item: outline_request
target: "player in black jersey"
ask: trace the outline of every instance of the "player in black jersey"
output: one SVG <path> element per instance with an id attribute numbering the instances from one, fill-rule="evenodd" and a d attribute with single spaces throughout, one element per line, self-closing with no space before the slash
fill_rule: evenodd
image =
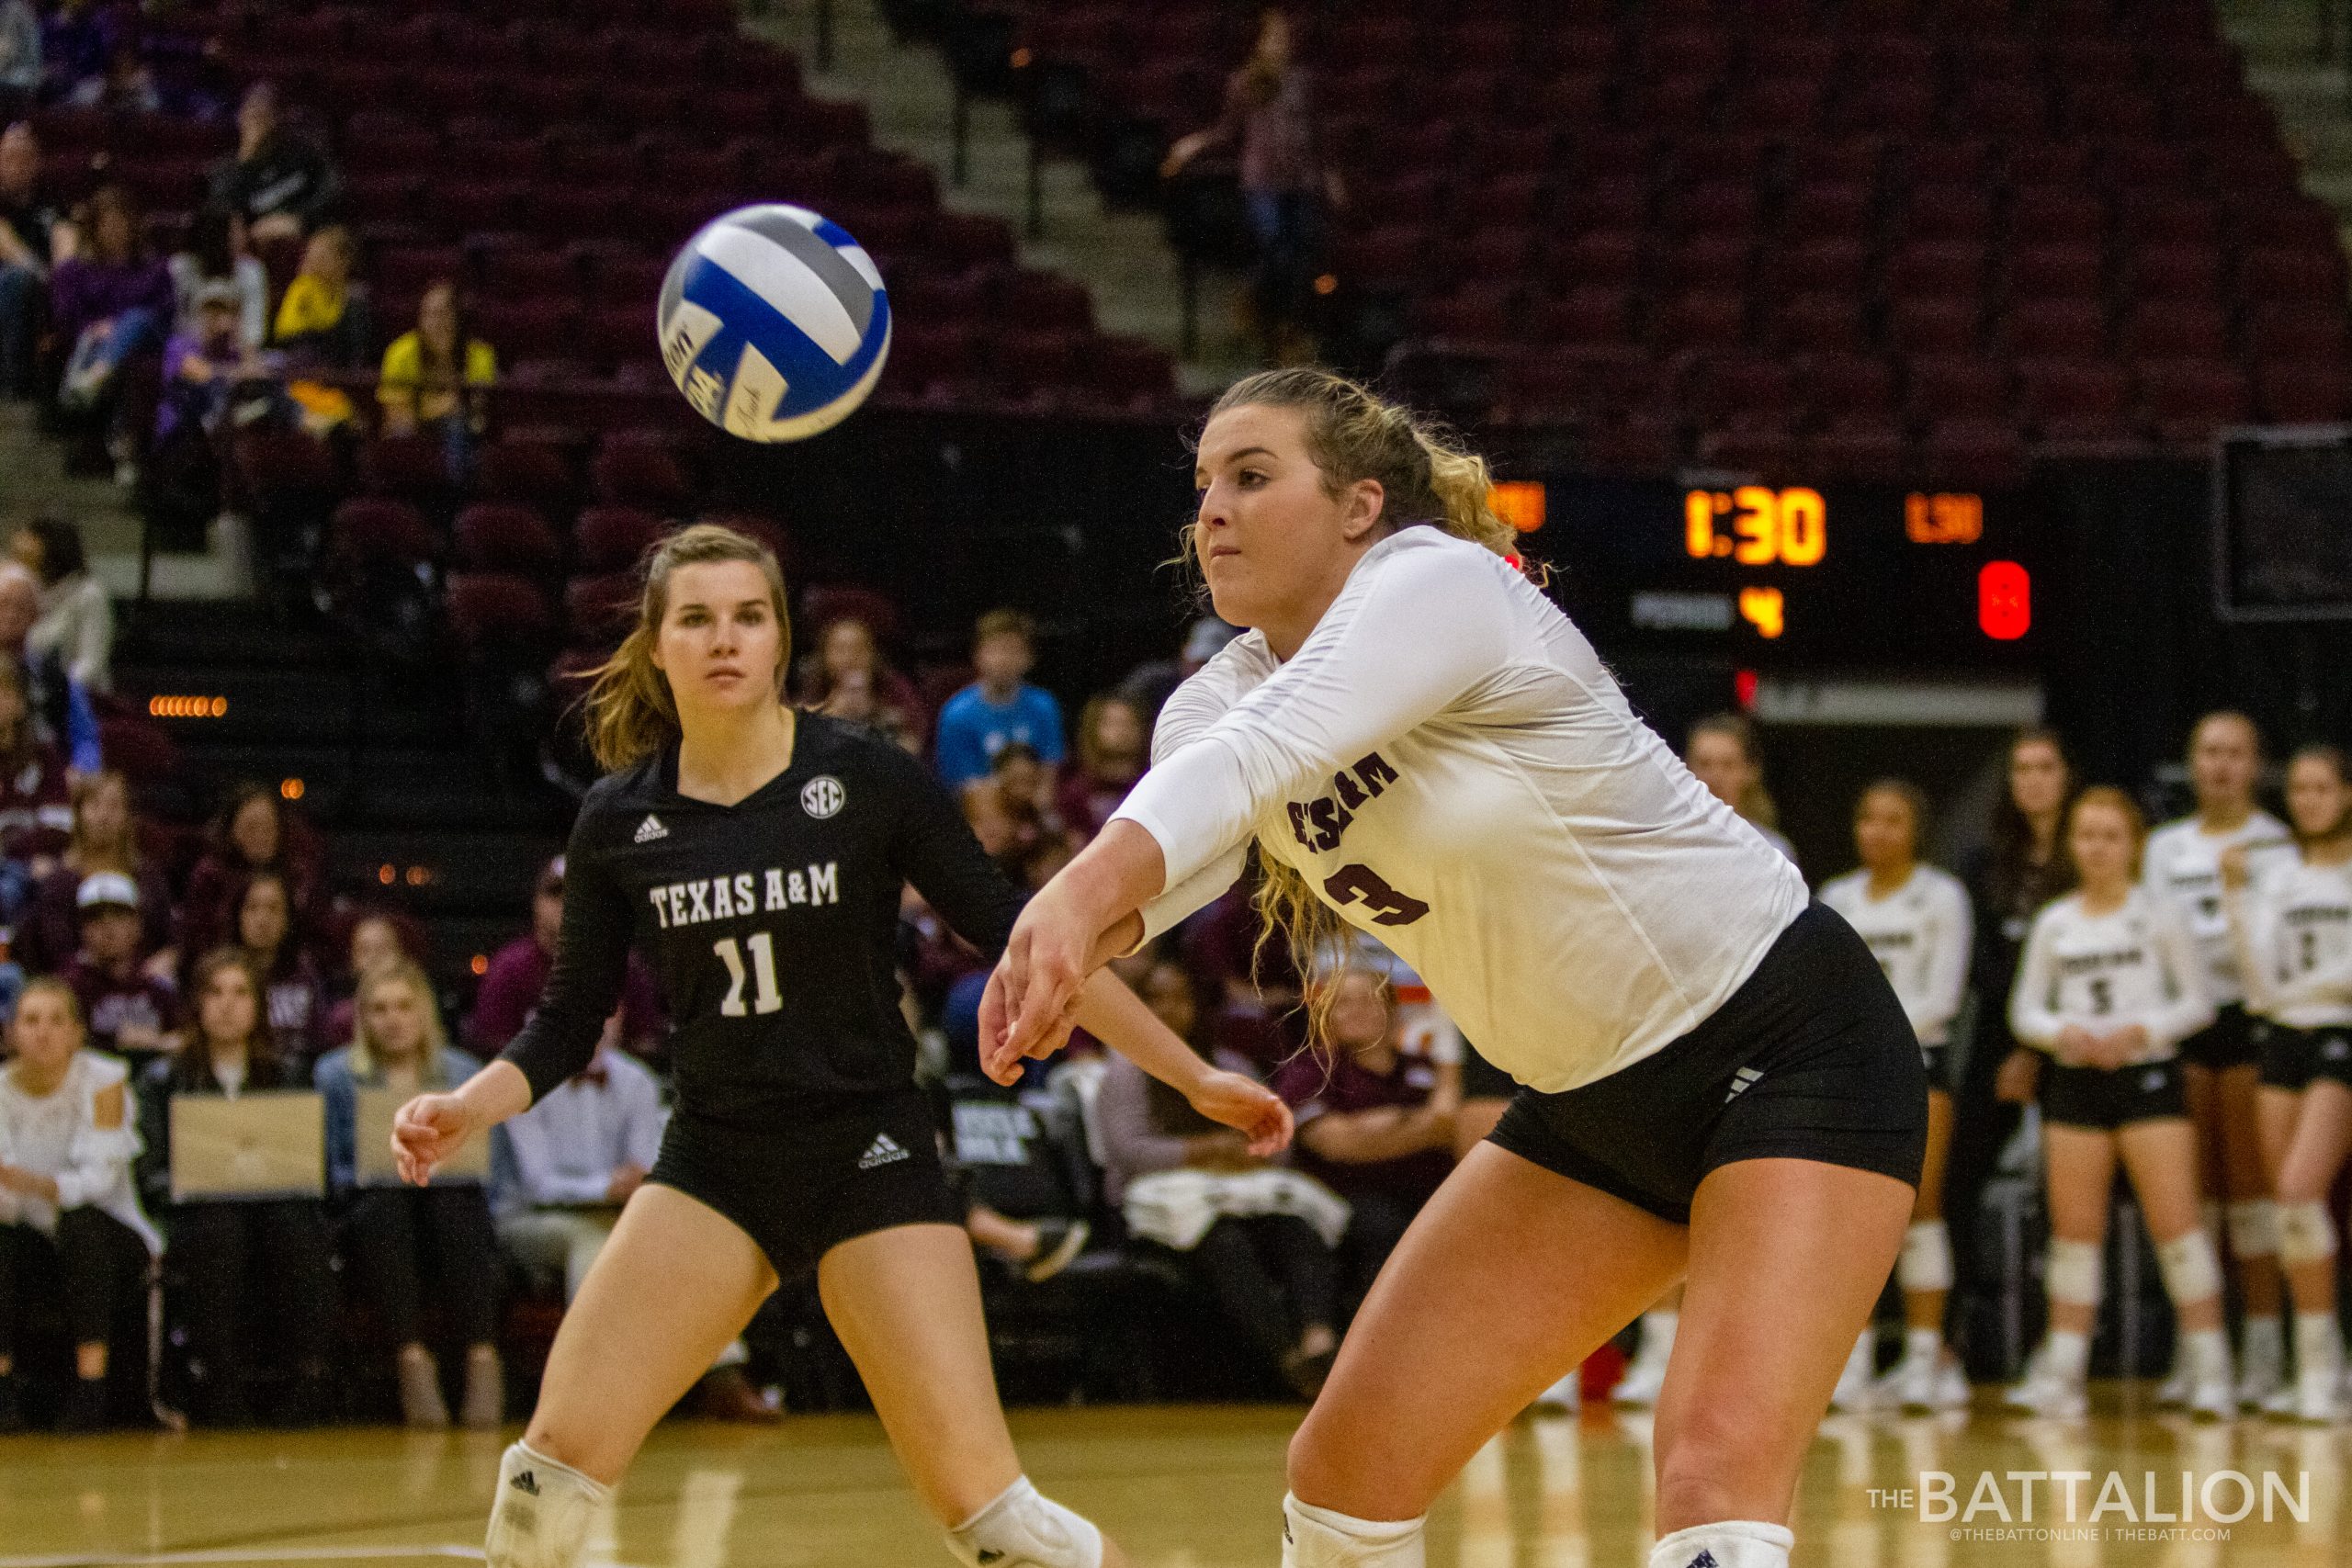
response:
<path id="1" fill-rule="evenodd" d="M 530 1425 L 503 1461 L 487 1544 L 491 1568 L 574 1568 L 593 1511 L 652 1428 L 781 1280 L 815 1269 L 823 1302 L 920 1495 L 965 1563 L 1094 1568 L 1119 1556 L 1090 1522 L 1040 1496 L 1023 1475 L 996 1398 L 972 1254 L 943 1179 L 932 1125 L 912 1080 L 915 1044 L 900 1013 L 891 951 L 902 884 L 911 883 L 958 932 L 992 953 L 1001 950 L 1020 905 L 945 794 L 914 759 L 849 725 L 781 705 L 789 640 L 782 580 L 773 556 L 741 534 L 703 525 L 670 536 L 650 555 L 641 619 L 590 693 L 592 739 L 609 773 L 590 790 L 571 839 L 561 946 L 539 1008 L 505 1053 L 454 1093 L 421 1096 L 400 1111 L 393 1137 L 404 1176 L 421 1181 L 456 1148 L 584 1068 L 619 994 L 633 940 L 654 965 L 673 1020 L 676 1105 L 656 1168 L 628 1205 L 562 1324 Z M 1074 1015 L 1084 1026 L 1270 1153 L 1290 1132 L 1283 1103 L 1251 1079 L 1210 1069 L 1116 982 L 1090 987 Z"/>

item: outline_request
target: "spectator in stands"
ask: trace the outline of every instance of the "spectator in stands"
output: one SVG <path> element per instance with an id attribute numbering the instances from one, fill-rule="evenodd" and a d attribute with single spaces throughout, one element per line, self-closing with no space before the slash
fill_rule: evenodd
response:
<path id="1" fill-rule="evenodd" d="M 1117 692 L 1134 703 L 1145 716 L 1147 735 L 1167 698 L 1182 681 L 1190 678 L 1239 633 L 1238 629 L 1213 615 L 1203 615 L 1191 624 L 1176 659 L 1152 660 L 1137 666 L 1122 681 Z"/>
<path id="2" fill-rule="evenodd" d="M 15 653 L 26 671 L 32 694 L 34 713 L 43 738 L 62 750 L 75 773 L 94 773 L 103 766 L 98 723 L 86 689 L 72 675 L 57 652 L 31 649 L 29 638 L 42 614 L 40 588 L 34 575 L 13 559 L 0 561 L 0 652 Z"/>
<path id="3" fill-rule="evenodd" d="M 0 133 L 0 397 L 25 398 L 34 391 L 35 355 L 44 287 L 59 256 L 60 234 L 70 234 L 44 187 L 40 150 L 31 124 L 19 121 Z"/>
<path id="4" fill-rule="evenodd" d="M 41 87 L 43 70 L 40 19 L 29 0 L 0 0 L 0 120 L 12 120 L 32 108 Z"/>
<path id="5" fill-rule="evenodd" d="M 484 1057 L 496 1054 L 518 1034 L 537 1002 L 550 973 L 561 935 L 565 862 L 560 854 L 546 864 L 535 885 L 530 931 L 512 940 L 492 955 L 483 976 L 467 1030 L 467 1038 Z M 652 977 L 640 960 L 631 955 L 621 999 L 622 1047 L 643 1059 L 659 1061 L 662 1056 L 662 1021 Z"/>
<path id="6" fill-rule="evenodd" d="M 331 1005 L 326 1036 L 331 1039 L 346 1040 L 353 1038 L 356 1024 L 356 996 L 360 982 L 379 964 L 402 961 L 423 969 L 429 955 L 421 935 L 390 914 L 380 910 L 360 914 L 351 924 L 345 944 L 344 969 L 330 978 Z"/>
<path id="7" fill-rule="evenodd" d="M 358 1185 L 357 1091 L 390 1088 L 402 1099 L 463 1083 L 481 1064 L 448 1044 L 431 983 L 423 971 L 401 957 L 389 957 L 361 976 L 352 1041 L 319 1060 L 315 1079 L 326 1103 L 328 1161 L 333 1191 L 348 1205 L 343 1216 L 345 1252 L 356 1266 L 365 1297 L 381 1316 L 395 1350 L 403 1417 L 412 1427 L 441 1428 L 451 1423 L 436 1361 L 424 1338 L 425 1278 L 431 1276 L 449 1340 L 466 1348 L 466 1378 L 459 1416 L 468 1428 L 493 1428 L 503 1417 L 503 1372 L 494 1339 L 497 1277 L 496 1237 L 483 1187 L 461 1176 L 441 1175 L 426 1187 Z"/>
<path id="8" fill-rule="evenodd" d="M 1104 1162 L 1105 1195 L 1136 1236 L 1183 1257 L 1251 1344 L 1301 1397 L 1312 1399 L 1327 1375 L 1338 1346 L 1339 1246 L 1348 1220 L 1348 1204 L 1308 1176 L 1250 1155 L 1241 1135 L 1209 1122 L 1125 1059 L 1114 1054 L 1106 1065 L 1094 1105 L 1094 1127 Z M 1198 1010 L 1190 977 L 1180 965 L 1163 961 L 1148 972 L 1137 992 L 1161 1021 L 1197 1048 Z M 1227 1070 L 1255 1074 L 1245 1058 L 1216 1052 L 1210 1058 Z"/>
<path id="9" fill-rule="evenodd" d="M 121 34 L 120 22 L 96 0 L 60 0 L 42 23 L 41 50 L 46 96 L 67 99 L 81 84 L 103 75 Z"/>
<path id="10" fill-rule="evenodd" d="M 1291 23 L 1280 9 L 1263 12 L 1253 53 L 1227 82 L 1222 115 L 1215 125 L 1177 140 L 1161 165 L 1162 177 L 1173 178 L 1199 154 L 1215 147 L 1238 144 L 1240 157 L 1239 184 L 1258 248 L 1257 304 L 1272 357 L 1291 364 L 1313 354 L 1306 331 L 1306 310 L 1321 244 L 1325 203 L 1341 205 L 1345 191 L 1324 160 L 1310 73 L 1295 59 Z"/>
<path id="11" fill-rule="evenodd" d="M 1453 1120 L 1459 1102 L 1459 1075 L 1444 1085 L 1434 1064 L 1399 1051 L 1396 1010 L 1389 981 L 1372 970 L 1351 965 L 1329 977 L 1330 1060 L 1315 1052 L 1293 1056 L 1276 1076 L 1275 1088 L 1295 1109 L 1300 1167 L 1350 1201 L 1351 1211 L 1345 1242 L 1351 1302 L 1359 1302 L 1419 1210 L 1453 1168 Z"/>
<path id="12" fill-rule="evenodd" d="M 239 142 L 235 155 L 214 169 L 210 181 L 209 202 L 241 216 L 249 223 L 255 243 L 308 236 L 330 217 L 342 193 L 342 181 L 335 168 L 314 142 L 283 127 L 277 86 L 265 81 L 249 87 L 237 110 Z"/>
<path id="13" fill-rule="evenodd" d="M 290 1064 L 308 1065 L 323 1048 L 328 1010 L 323 986 L 315 961 L 308 951 L 307 931 L 298 922 L 287 880 L 280 872 L 264 869 L 250 874 L 237 902 L 237 943 L 263 981 L 266 1016 L 279 1051 Z"/>
<path id="14" fill-rule="evenodd" d="M 1029 745 L 1043 761 L 1057 767 L 1064 758 L 1064 741 L 1060 707 L 1051 694 L 1023 680 L 1035 662 L 1035 626 L 1031 617 L 1017 610 L 997 609 L 981 615 L 977 622 L 972 659 L 979 678 L 949 698 L 939 716 L 933 760 L 940 777 L 954 790 L 988 774 L 998 751 L 1014 740 Z"/>
<path id="15" fill-rule="evenodd" d="M 119 115 L 141 116 L 164 112 L 164 96 L 135 40 L 119 38 L 110 48 L 104 72 L 77 83 L 65 100 L 74 107 Z"/>
<path id="16" fill-rule="evenodd" d="M 161 353 L 176 305 L 166 264 L 148 245 L 136 201 L 126 186 L 114 183 L 100 187 L 89 199 L 86 230 L 73 254 L 57 264 L 51 280 L 51 318 L 61 341 L 72 344 L 59 394 L 61 407 L 105 426 L 120 479 L 136 451 L 122 392 L 126 371 L 136 358 Z"/>
<path id="17" fill-rule="evenodd" d="M 1777 807 L 1764 782 L 1762 759 L 1755 725 L 1742 714 L 1724 713 L 1703 717 L 1691 726 L 1686 742 L 1684 762 L 1712 794 L 1756 829 L 1781 854 L 1794 863 L 1794 848 L 1777 829 Z"/>
<path id="18" fill-rule="evenodd" d="M 799 679 L 801 705 L 870 727 L 900 745 L 918 751 L 927 728 L 922 698 L 911 682 L 886 660 L 870 626 L 856 615 L 842 615 L 825 624 L 817 634 L 815 649 L 802 660 Z"/>
<path id="19" fill-rule="evenodd" d="M 66 1431 L 92 1431 L 107 1425 L 110 1345 L 118 1326 L 144 1321 L 137 1306 L 161 1239 L 141 1207 L 130 1172 L 139 1144 L 128 1101 L 124 1065 L 85 1048 L 80 1015 L 72 992 L 52 977 L 28 986 L 8 1029 L 14 1055 L 0 1074 L 0 1433 L 21 1427 L 15 1360 L 23 1307 L 44 1297 L 62 1299 L 74 1348 L 75 1375 L 59 1423 Z"/>
<path id="20" fill-rule="evenodd" d="M 83 879 L 76 898 L 82 942 L 64 976 L 79 1003 L 92 1045 L 125 1057 L 138 1068 L 175 1047 L 176 1042 L 166 1034 L 178 1011 L 176 991 L 170 982 L 143 966 L 141 893 L 136 882 L 119 871 L 96 871 Z"/>
<path id="21" fill-rule="evenodd" d="M 496 357 L 492 346 L 472 334 L 454 282 L 441 278 L 429 285 L 421 299 L 416 326 L 395 340 L 384 350 L 379 392 L 384 432 L 394 434 L 422 434 L 440 437 L 447 450 L 449 472 L 459 477 L 470 470 L 472 450 L 487 428 L 488 392 L 496 380 Z"/>
<path id="22" fill-rule="evenodd" d="M 141 850 L 128 781 L 119 772 L 103 771 L 79 776 L 73 788 L 72 828 L 58 866 L 38 883 L 33 911 L 16 927 L 13 943 L 34 971 L 50 972 L 66 968 L 83 942 L 81 891 L 87 878 L 103 872 L 119 874 L 131 882 L 141 920 L 137 944 L 143 957 L 160 952 L 171 940 L 172 906 L 162 868 Z M 86 995 L 84 1007 L 96 1031 L 96 1016 Z"/>
<path id="23" fill-rule="evenodd" d="M 67 675 L 87 692 L 110 693 L 114 625 L 110 596 L 89 570 L 79 526 L 60 514 L 44 512 L 18 528 L 10 540 L 9 553 L 39 583 L 39 615 L 25 638 L 25 649 L 31 658 L 52 657 L 62 660 Z"/>
<path id="24" fill-rule="evenodd" d="M 323 1203 L 316 1199 L 171 1201 L 171 1101 L 175 1099 L 303 1087 L 307 1075 L 280 1056 L 266 1025 L 261 978 L 242 951 L 221 948 L 204 956 L 191 980 L 183 1048 L 149 1066 L 141 1077 L 141 1190 L 164 1216 L 169 1252 L 185 1280 L 184 1310 L 198 1417 L 217 1426 L 245 1425 L 252 1419 L 245 1392 L 248 1349 L 256 1343 L 279 1346 L 296 1382 L 282 1416 L 297 1423 L 318 1419 L 330 1408 L 329 1350 L 333 1309 L 329 1235 Z M 273 1333 L 258 1333 L 260 1317 L 271 1319 Z"/>
<path id="25" fill-rule="evenodd" d="M 252 253 L 243 215 L 223 207 L 206 207 L 195 215 L 185 248 L 171 256 L 167 264 L 175 286 L 179 329 L 186 331 L 194 325 L 199 288 L 209 283 L 227 283 L 235 291 L 238 341 L 246 348 L 259 350 L 267 342 L 269 283 L 264 265 Z"/>
<path id="26" fill-rule="evenodd" d="M 958 793 L 963 816 L 986 853 L 1012 878 L 1018 878 L 1023 862 L 1039 840 L 1035 818 L 991 776 L 969 781 Z"/>
<path id="27" fill-rule="evenodd" d="M 237 786 L 208 829 L 208 847 L 191 872 L 183 899 L 179 942 L 184 953 L 202 953 L 223 942 L 233 942 L 237 902 L 251 874 L 267 869 L 281 873 L 298 920 L 306 921 L 315 906 L 319 856 L 315 843 L 295 816 L 285 807 L 277 788 L 251 781 Z"/>
<path id="28" fill-rule="evenodd" d="M 291 367 L 356 371 L 372 367 L 373 325 L 365 286 L 356 281 L 356 248 L 349 231 L 336 225 L 317 231 L 306 243 L 298 273 L 288 283 L 276 319 L 273 340 Z"/>
<path id="29" fill-rule="evenodd" d="M 167 482 L 185 487 L 188 467 L 209 467 L 212 437 L 232 425 L 244 425 L 258 418 L 276 423 L 290 423 L 293 410 L 281 389 L 275 365 L 242 339 L 239 323 L 241 305 L 234 283 L 211 279 L 198 286 L 193 320 L 166 342 L 153 450 L 151 454 L 151 480 L 165 465 L 167 452 L 182 455 Z"/>
<path id="30" fill-rule="evenodd" d="M 1128 696 L 1114 692 L 1095 695 L 1081 711 L 1077 736 L 1075 764 L 1065 773 L 1055 798 L 1063 827 L 1081 842 L 1098 834 L 1143 772 L 1148 761 L 1148 723 L 1140 705 Z"/>
<path id="31" fill-rule="evenodd" d="M 34 714 L 24 665 L 14 656 L 0 653 L 0 853 L 18 871 L 0 901 L 12 919 L 29 900 L 35 882 L 53 870 L 69 840 L 73 821 L 70 787 L 64 761 L 42 734 Z"/>
<path id="32" fill-rule="evenodd" d="M 1304 988 L 1286 942 L 1270 941 L 1261 947 L 1258 939 L 1263 925 L 1252 902 L 1259 874 L 1253 870 L 1182 928 L 1182 941 L 1186 964 L 1210 991 L 1211 1035 L 1216 1045 L 1257 1063 L 1261 1075 L 1269 1075 L 1305 1042 L 1294 1025 Z"/>

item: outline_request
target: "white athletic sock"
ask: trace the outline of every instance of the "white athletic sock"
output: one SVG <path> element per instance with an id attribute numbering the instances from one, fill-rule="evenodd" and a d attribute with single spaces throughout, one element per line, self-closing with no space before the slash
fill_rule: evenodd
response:
<path id="1" fill-rule="evenodd" d="M 487 1568 L 578 1568 L 597 1506 L 610 1495 L 610 1489 L 570 1466 L 544 1456 L 519 1441 L 504 1450 L 484 1553 Z"/>
<path id="2" fill-rule="evenodd" d="M 1788 1528 L 1769 1523 L 1750 1521 L 1719 1521 L 1679 1529 L 1659 1540 L 1650 1553 L 1648 1568 L 1787 1568 L 1794 1537 Z"/>
<path id="3" fill-rule="evenodd" d="M 1283 1504 L 1284 1518 L 1283 1568 L 1425 1568 L 1424 1516 L 1403 1521 L 1368 1521 L 1304 1503 L 1287 1493 Z"/>
<path id="4" fill-rule="evenodd" d="M 2188 1331 L 2181 1337 L 2182 1350 L 2187 1357 L 2195 1383 L 2230 1382 L 2233 1374 L 2230 1349 L 2224 1331 L 2218 1328 Z"/>
<path id="5" fill-rule="evenodd" d="M 1090 1520 L 1040 1495 L 1024 1474 L 972 1517 L 947 1532 L 947 1546 L 957 1560 L 972 1568 L 999 1563 L 1020 1564 L 1023 1568 L 1100 1568 L 1103 1553 L 1102 1533 Z"/>
<path id="6" fill-rule="evenodd" d="M 2242 1358 L 2248 1368 L 2261 1370 L 2274 1378 L 2284 1365 L 2284 1336 L 2281 1319 L 2278 1314 L 2247 1315 L 2243 1322 Z"/>
<path id="7" fill-rule="evenodd" d="M 2068 1382 L 2080 1383 L 2086 1381 L 2090 1345 L 2089 1336 L 2082 1332 L 2052 1328 L 2045 1341 L 2044 1364 L 2052 1376 Z"/>
<path id="8" fill-rule="evenodd" d="M 1940 1329 L 1933 1327 L 1914 1327 L 1906 1329 L 1905 1339 L 1905 1357 L 1906 1360 L 1919 1361 L 1933 1365 L 1940 1362 L 1944 1341 Z"/>
<path id="9" fill-rule="evenodd" d="M 1669 1359 L 1679 1323 L 1679 1311 L 1654 1310 L 1643 1314 L 1642 1332 L 1637 1348 L 1635 1359 L 1639 1362 L 1662 1368 Z"/>
<path id="10" fill-rule="evenodd" d="M 2335 1313 L 2331 1312 L 2298 1313 L 2295 1319 L 2295 1350 L 2299 1373 L 2308 1374 L 2315 1370 L 2340 1371 L 2344 1358 L 2344 1345 Z"/>

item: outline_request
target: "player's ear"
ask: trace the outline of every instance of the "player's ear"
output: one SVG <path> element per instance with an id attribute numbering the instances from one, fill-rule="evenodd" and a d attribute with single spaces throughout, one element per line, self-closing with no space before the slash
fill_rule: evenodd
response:
<path id="1" fill-rule="evenodd" d="M 1342 536 L 1351 543 L 1361 541 L 1378 525 L 1385 510 L 1385 489 L 1378 479 L 1366 478 L 1354 481 L 1349 486 L 1342 498 Z"/>

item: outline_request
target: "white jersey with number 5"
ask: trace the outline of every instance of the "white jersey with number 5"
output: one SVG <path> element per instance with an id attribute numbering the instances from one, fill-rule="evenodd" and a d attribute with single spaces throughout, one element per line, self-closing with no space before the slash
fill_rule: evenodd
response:
<path id="1" fill-rule="evenodd" d="M 1882 897 L 1870 894 L 1870 874 L 1862 869 L 1831 880 L 1820 889 L 1819 899 L 1845 918 L 1870 947 L 1900 999 L 1922 1046 L 1945 1045 L 1962 1005 L 1972 949 L 1972 910 L 1966 890 L 1957 878 L 1933 866 L 1918 863 L 1902 886 Z"/>
<path id="2" fill-rule="evenodd" d="M 2119 908 L 2098 915 L 2087 911 L 2078 892 L 2048 904 L 2034 919 L 2010 1001 L 2010 1024 L 2017 1040 L 2060 1055 L 2057 1038 L 2070 1025 L 2103 1035 L 2137 1023 L 2149 1038 L 2136 1060 L 2158 1061 L 2174 1056 L 2179 1042 L 2211 1023 L 2215 1010 L 2205 987 L 2205 964 L 2174 906 L 2136 886 Z"/>
<path id="3" fill-rule="evenodd" d="M 2338 1028 L 2352 1023 L 2352 864 L 2312 864 L 2299 858 L 2269 871 L 2247 890 L 2230 898 L 2241 943 L 2249 1010 L 2294 1029 Z"/>
<path id="4" fill-rule="evenodd" d="M 1278 662 L 1259 632 L 1239 637 L 1170 698 L 1155 729 L 1154 765 L 1115 814 L 1149 831 L 1166 857 L 1167 887 L 1145 913 L 1152 935 L 1218 896 L 1238 874 L 1247 842 L 1292 866 L 1350 923 L 1374 933 L 1427 979 L 1440 1003 L 1491 1063 L 1546 1093 L 1587 1084 L 1651 1054 L 1706 1019 L 1747 978 L 1808 897 L 1798 871 L 1703 787 L 1631 708 L 1586 638 L 1532 582 L 1492 551 L 1420 525 L 1373 546 L 1295 658 Z"/>
<path id="5" fill-rule="evenodd" d="M 2244 847 L 2251 874 L 2257 875 L 2294 859 L 2292 840 L 2285 825 L 2267 813 L 2256 809 L 2240 826 L 2225 833 L 2209 833 L 2194 815 L 2167 823 L 2151 831 L 2143 856 L 2143 880 L 2148 888 L 2170 899 L 2177 908 L 2206 964 L 2207 991 L 2217 1006 L 2239 1002 L 2245 996 L 2222 899 L 2220 859 L 2232 848 Z"/>

